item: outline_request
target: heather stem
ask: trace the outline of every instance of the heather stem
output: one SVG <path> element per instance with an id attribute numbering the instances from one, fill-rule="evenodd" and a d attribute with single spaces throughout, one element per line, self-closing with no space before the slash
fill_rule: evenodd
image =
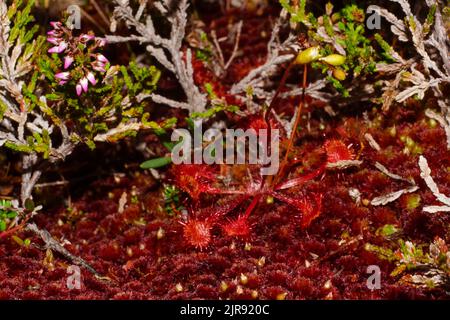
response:
<path id="1" fill-rule="evenodd" d="M 30 155 L 23 156 L 23 170 L 26 172 L 22 176 L 21 190 L 21 194 L 20 199 L 23 206 L 25 206 L 26 200 L 30 199 L 35 185 L 38 181 L 41 175 L 41 170 L 33 170 L 37 162 L 37 157 L 34 153 Z"/>

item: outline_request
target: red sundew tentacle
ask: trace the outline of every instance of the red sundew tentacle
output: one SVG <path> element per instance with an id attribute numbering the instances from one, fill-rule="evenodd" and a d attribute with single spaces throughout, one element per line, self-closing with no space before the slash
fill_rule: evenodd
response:
<path id="1" fill-rule="evenodd" d="M 271 195 L 277 199 L 298 209 L 302 212 L 305 208 L 307 202 L 306 201 L 304 198 L 298 199 L 294 199 L 287 196 L 283 194 L 276 192 L 271 192 Z"/>
<path id="2" fill-rule="evenodd" d="M 317 169 L 309 173 L 298 178 L 295 178 L 279 184 L 275 187 L 275 190 L 282 190 L 302 185 L 303 184 L 308 181 L 312 180 L 323 173 L 324 172 L 326 168 L 326 164 L 323 164 Z"/>
<path id="3" fill-rule="evenodd" d="M 184 223 L 180 222 L 183 226 L 183 234 L 185 239 L 189 244 L 198 249 L 202 250 L 206 248 L 210 243 L 212 239 L 211 231 L 213 226 L 210 220 L 207 219 L 202 221 L 196 219 L 192 219 Z"/>
<path id="4" fill-rule="evenodd" d="M 210 166 L 199 164 L 181 164 L 174 167 L 174 173 L 176 185 L 181 189 L 186 192 L 190 195 L 192 199 L 197 200 L 202 193 L 207 192 L 218 191 L 210 185 L 213 183 L 214 177 L 214 173 Z"/>
<path id="5" fill-rule="evenodd" d="M 316 194 L 312 195 L 313 201 L 311 201 L 311 197 L 304 197 L 300 199 L 294 199 L 282 194 L 275 192 L 273 192 L 270 194 L 279 200 L 284 202 L 296 208 L 303 213 L 302 215 L 300 224 L 302 228 L 307 228 L 311 223 L 315 219 L 321 214 L 322 200 L 323 194 Z"/>
<path id="6" fill-rule="evenodd" d="M 247 191 L 245 190 L 224 190 L 216 188 L 209 188 L 208 191 L 208 193 L 213 194 L 232 195 L 240 195 L 247 194 Z"/>
<path id="7" fill-rule="evenodd" d="M 243 202 L 249 198 L 251 196 L 245 195 L 239 195 L 241 196 L 235 197 L 226 203 L 222 205 L 220 205 L 218 209 L 217 208 L 212 216 L 218 218 L 222 217 L 236 208 Z"/>
<path id="8" fill-rule="evenodd" d="M 247 218 L 244 216 L 239 216 L 237 219 L 233 220 L 228 220 L 228 223 L 223 226 L 222 229 L 225 233 L 228 236 L 233 237 L 248 238 L 251 233 L 251 227 L 248 222 Z"/>
<path id="9" fill-rule="evenodd" d="M 327 155 L 328 163 L 334 163 L 340 161 L 349 160 L 353 160 L 355 156 L 354 155 L 352 151 L 341 141 L 339 140 L 329 140 L 325 143 L 324 147 L 326 151 Z"/>
<path id="10" fill-rule="evenodd" d="M 240 215 L 237 219 L 233 220 L 229 220 L 227 224 L 222 227 L 224 231 L 228 236 L 246 238 L 250 236 L 251 230 L 251 226 L 248 222 L 248 218 L 257 205 L 262 195 L 263 194 L 259 194 L 255 196 L 243 215 Z"/>
<path id="11" fill-rule="evenodd" d="M 301 218 L 301 227 L 304 229 L 308 227 L 311 223 L 311 222 L 321 215 L 322 203 L 323 194 L 315 194 L 314 196 L 313 194 L 314 201 L 314 205 L 307 206 L 309 210 L 305 210 Z"/>

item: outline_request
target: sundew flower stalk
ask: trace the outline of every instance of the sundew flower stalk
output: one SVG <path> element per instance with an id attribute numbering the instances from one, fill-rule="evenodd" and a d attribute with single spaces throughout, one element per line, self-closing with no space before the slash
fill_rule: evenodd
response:
<path id="1" fill-rule="evenodd" d="M 53 45 L 47 52 L 53 54 L 62 55 L 63 64 L 62 68 L 64 68 L 54 75 L 60 85 L 75 85 L 75 89 L 77 96 L 88 92 L 89 85 L 96 86 L 98 76 L 103 74 L 107 71 L 109 64 L 109 60 L 103 55 L 94 51 L 105 46 L 105 41 L 101 39 L 96 38 L 92 32 L 82 34 L 78 36 L 74 36 L 71 30 L 63 25 L 61 22 L 51 22 L 50 24 L 53 29 L 47 32 L 47 41 Z"/>

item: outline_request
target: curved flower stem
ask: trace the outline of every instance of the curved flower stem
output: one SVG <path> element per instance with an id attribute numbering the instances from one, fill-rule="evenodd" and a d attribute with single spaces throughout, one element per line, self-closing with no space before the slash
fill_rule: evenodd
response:
<path id="1" fill-rule="evenodd" d="M 268 134 L 269 138 L 271 135 L 271 129 L 270 120 L 271 112 L 273 109 L 280 93 L 285 84 L 291 70 L 295 63 L 295 58 L 289 65 L 286 69 L 284 73 L 276 91 L 269 106 L 266 111 L 265 116 L 265 121 L 267 126 Z M 261 190 L 263 189 L 266 184 L 271 185 L 273 181 L 273 176 L 268 176 L 267 179 L 262 180 Z M 270 147 L 270 143 L 267 147 L 268 149 L 268 153 L 270 153 L 271 152 Z M 277 176 L 279 172 L 280 171 L 278 171 Z"/>
<path id="2" fill-rule="evenodd" d="M 269 137 L 270 135 L 270 128 L 271 130 L 270 122 L 270 118 L 271 112 L 274 107 L 280 93 L 286 82 L 288 76 L 291 70 L 295 63 L 295 58 L 289 65 L 285 71 L 283 75 L 279 85 L 275 93 L 269 106 L 266 111 L 265 115 L 265 119 L 269 132 Z"/>
<path id="3" fill-rule="evenodd" d="M 286 167 L 289 161 L 289 155 L 293 145 L 295 138 L 298 126 L 300 122 L 301 118 L 302 110 L 305 103 L 305 95 L 307 83 L 307 64 L 304 65 L 303 75 L 302 90 L 302 94 L 301 99 L 296 112 L 296 116 L 294 124 L 292 128 L 291 133 L 288 144 L 283 161 L 277 174 L 275 178 L 275 183 L 282 177 Z"/>

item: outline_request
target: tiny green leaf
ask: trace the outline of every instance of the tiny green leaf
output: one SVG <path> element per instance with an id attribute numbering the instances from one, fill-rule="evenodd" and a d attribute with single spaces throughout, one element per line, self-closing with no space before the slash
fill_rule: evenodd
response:
<path id="1" fill-rule="evenodd" d="M 391 224 L 386 224 L 381 228 L 377 230 L 377 233 L 384 237 L 389 237 L 398 232 L 399 230 L 397 227 Z"/>
<path id="2" fill-rule="evenodd" d="M 167 165 L 171 163 L 172 161 L 170 157 L 159 157 L 161 158 L 157 158 L 149 160 L 148 160 L 142 163 L 140 167 L 143 169 L 150 169 L 159 168 Z"/>

